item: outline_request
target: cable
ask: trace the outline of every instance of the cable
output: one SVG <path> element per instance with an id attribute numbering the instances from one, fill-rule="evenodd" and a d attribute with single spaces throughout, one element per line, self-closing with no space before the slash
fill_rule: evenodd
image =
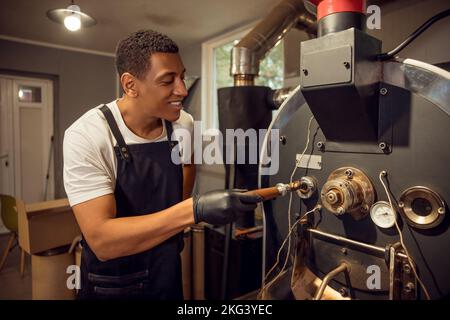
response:
<path id="1" fill-rule="evenodd" d="M 392 50 L 386 53 L 383 53 L 377 56 L 377 57 L 380 61 L 384 61 L 390 59 L 402 50 L 418 37 L 421 34 L 437 21 L 450 15 L 450 9 L 441 12 L 437 14 L 428 20 L 421 26 L 412 33 L 409 37 L 405 39 L 402 43 Z"/>
<path id="2" fill-rule="evenodd" d="M 401 231 L 398 225 L 397 220 L 394 220 L 396 228 L 399 234 L 401 246 L 403 247 L 409 263 L 410 264 L 414 274 L 422 289 L 428 301 L 429 299 L 430 301 L 430 296 L 427 289 L 422 281 L 418 275 L 414 262 L 405 245 L 403 240 L 403 236 Z M 383 176 L 387 180 L 386 175 L 387 177 L 387 171 L 384 170 L 380 172 L 379 176 L 379 180 L 380 180 L 387 195 L 391 209 L 395 212 L 397 211 L 393 207 L 392 203 L 389 191 L 388 191 L 387 187 L 382 178 Z"/>
<path id="3" fill-rule="evenodd" d="M 286 255 L 285 261 L 281 270 L 278 274 L 269 284 L 275 281 L 284 270 L 287 264 L 288 259 L 290 254 L 291 242 L 291 238 L 290 236 L 291 232 L 289 232 L 278 252 L 277 256 L 277 260 L 276 262 L 265 276 L 262 289 L 261 290 L 261 294 L 267 285 L 265 281 L 269 275 L 279 263 L 279 257 L 286 240 L 288 239 L 288 249 Z M 311 128 L 312 120 L 315 118 L 312 116 L 309 120 L 308 124 L 307 135 L 307 140 L 303 151 L 298 160 L 296 160 L 295 165 L 290 177 L 290 183 L 292 183 L 295 174 L 300 162 L 304 155 L 309 145 L 310 139 Z M 289 230 L 292 230 L 293 226 L 291 228 L 291 217 L 292 195 L 292 191 L 289 196 L 288 215 L 288 222 Z M 293 225 L 295 226 L 300 219 Z M 314 208 L 312 211 L 316 210 Z"/>
<path id="4" fill-rule="evenodd" d="M 315 118 L 312 116 L 309 120 L 308 124 L 307 133 L 307 140 L 305 144 L 305 147 L 300 156 L 297 162 L 297 159 L 295 165 L 295 166 L 293 171 L 290 177 L 290 183 L 292 183 L 295 173 L 297 169 L 300 165 L 302 159 L 309 145 L 310 139 L 311 128 L 312 120 Z M 287 264 L 289 256 L 290 256 L 291 242 L 291 237 L 289 237 L 288 248 L 288 249 L 283 266 L 279 274 L 281 274 L 284 270 Z M 291 227 L 291 223 L 292 225 L 291 219 L 292 197 L 292 193 L 291 191 L 289 197 L 288 216 L 288 220 L 289 230 Z"/>
<path id="5" fill-rule="evenodd" d="M 287 240 L 290 239 L 292 232 L 299 222 L 305 217 L 309 214 L 321 209 L 321 205 L 316 205 L 313 209 L 307 212 L 303 215 L 293 224 L 283 242 L 277 254 L 277 260 L 273 267 L 272 267 L 266 275 L 265 280 L 269 275 L 275 268 L 278 265 L 281 252 L 281 251 L 286 243 Z M 266 289 L 269 286 L 277 280 L 281 275 L 283 271 L 283 268 L 277 275 L 276 277 L 269 282 L 265 284 L 264 285 L 261 289 L 259 296 L 262 296 L 262 294 Z"/>

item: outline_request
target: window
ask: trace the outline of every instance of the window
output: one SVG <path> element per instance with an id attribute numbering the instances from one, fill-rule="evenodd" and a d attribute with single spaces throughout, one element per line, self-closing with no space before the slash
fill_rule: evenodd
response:
<path id="1" fill-rule="evenodd" d="M 24 102 L 39 103 L 41 102 L 41 87 L 25 86 L 19 86 L 18 94 L 18 98 L 20 102 Z"/>
<path id="2" fill-rule="evenodd" d="M 202 118 L 204 125 L 204 129 L 214 128 L 218 128 L 217 88 L 228 87 L 233 86 L 233 79 L 230 75 L 231 50 L 236 43 L 251 30 L 254 24 L 243 28 L 203 43 L 202 48 Z M 255 85 L 267 86 L 273 89 L 277 89 L 283 87 L 284 66 L 283 55 L 283 43 L 281 40 L 278 45 L 271 49 L 266 57 L 260 63 L 259 76 L 256 78 Z"/>

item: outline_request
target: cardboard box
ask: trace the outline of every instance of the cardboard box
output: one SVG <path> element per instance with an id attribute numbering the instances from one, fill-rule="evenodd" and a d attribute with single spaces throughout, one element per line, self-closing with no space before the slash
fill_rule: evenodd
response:
<path id="1" fill-rule="evenodd" d="M 19 233 L 19 244 L 28 254 L 35 254 L 65 245 L 70 245 L 75 237 L 82 233 L 79 228 L 74 215 L 67 199 L 59 199 L 50 201 L 35 203 L 26 205 L 21 201 L 17 201 L 16 205 L 18 213 Z"/>

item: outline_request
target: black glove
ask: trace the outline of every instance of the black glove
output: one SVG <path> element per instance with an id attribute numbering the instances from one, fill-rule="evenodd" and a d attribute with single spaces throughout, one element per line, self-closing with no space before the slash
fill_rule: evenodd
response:
<path id="1" fill-rule="evenodd" d="M 221 225 L 230 223 L 236 220 L 240 216 L 253 210 L 257 207 L 257 203 L 263 200 L 262 196 L 256 195 L 245 194 L 241 191 L 231 190 L 220 190 L 216 191 L 212 191 L 199 196 L 198 195 L 193 198 L 193 207 L 195 223 L 204 222 L 214 225 Z"/>

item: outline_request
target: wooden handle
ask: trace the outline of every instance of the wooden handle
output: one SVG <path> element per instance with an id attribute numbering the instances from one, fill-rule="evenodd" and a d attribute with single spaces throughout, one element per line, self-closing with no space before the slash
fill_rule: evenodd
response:
<path id="1" fill-rule="evenodd" d="M 256 194 L 262 197 L 264 199 L 261 201 L 264 201 L 272 199 L 278 197 L 280 194 L 278 188 L 274 187 L 268 187 L 270 188 L 265 188 L 248 191 L 247 190 L 246 194 Z"/>
<path id="2" fill-rule="evenodd" d="M 262 197 L 264 199 L 261 201 L 264 201 L 272 199 L 277 197 L 281 195 L 279 189 L 276 187 L 270 187 L 268 188 L 264 188 L 247 191 L 246 194 L 256 194 Z M 291 192 L 296 190 L 301 189 L 302 186 L 299 179 L 290 183 L 289 184 L 289 189 Z"/>

